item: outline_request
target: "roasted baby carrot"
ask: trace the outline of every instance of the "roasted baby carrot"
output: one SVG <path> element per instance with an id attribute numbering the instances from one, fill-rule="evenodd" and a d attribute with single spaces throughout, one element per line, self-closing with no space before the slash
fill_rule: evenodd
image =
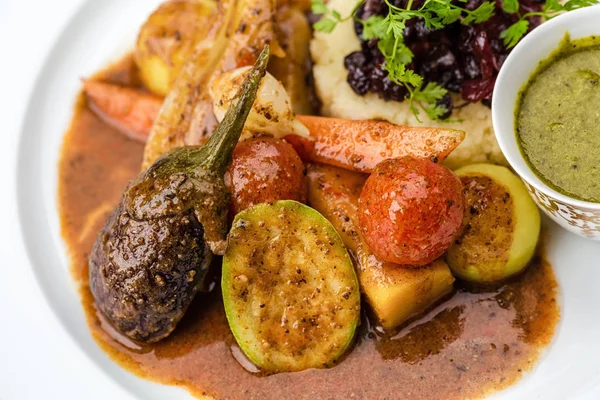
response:
<path id="1" fill-rule="evenodd" d="M 453 129 L 402 126 L 383 121 L 371 120 L 353 120 L 313 116 L 298 115 L 297 117 L 309 130 L 313 140 L 294 135 L 288 135 L 285 139 L 291 143 L 304 161 L 318 162 L 360 172 L 371 172 L 378 163 L 386 159 L 408 156 L 442 162 L 465 138 L 465 131 Z M 146 141 L 162 104 L 161 98 L 129 88 L 93 81 L 84 81 L 84 88 L 91 108 L 108 122 L 136 140 Z"/>
<path id="2" fill-rule="evenodd" d="M 286 137 L 302 157 L 309 161 L 332 165 L 360 172 L 371 172 L 378 163 L 386 159 L 408 156 L 442 162 L 464 139 L 466 132 L 454 129 L 401 126 L 384 121 L 368 120 L 352 120 L 312 116 L 298 116 L 299 120 L 308 128 L 314 140 L 310 141 L 296 136 Z"/>
<path id="3" fill-rule="evenodd" d="M 85 80 L 83 83 L 84 90 L 90 107 L 93 111 L 107 122 L 131 138 L 141 142 L 146 142 L 154 121 L 162 105 L 163 100 L 159 97 L 149 94 L 140 92 L 134 89 L 92 80 Z"/>

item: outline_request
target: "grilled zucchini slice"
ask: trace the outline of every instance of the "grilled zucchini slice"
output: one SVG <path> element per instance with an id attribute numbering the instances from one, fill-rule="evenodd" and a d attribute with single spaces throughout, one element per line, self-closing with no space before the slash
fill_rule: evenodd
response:
<path id="1" fill-rule="evenodd" d="M 541 224 L 539 211 L 521 179 L 505 167 L 488 164 L 474 164 L 458 169 L 455 173 L 460 177 L 463 184 L 466 198 L 466 208 L 462 232 L 447 252 L 447 262 L 454 275 L 471 282 L 489 284 L 504 280 L 523 271 L 533 256 L 539 239 Z"/>
<path id="2" fill-rule="evenodd" d="M 351 346 L 360 317 L 360 298 L 358 282 L 351 259 L 338 234 L 329 222 L 315 210 L 298 202 L 286 200 L 271 204 L 263 203 L 247 209 L 236 216 L 228 240 L 228 248 L 223 259 L 222 290 L 225 309 L 230 327 L 240 347 L 251 361 L 267 373 L 294 371 L 331 366 Z"/>

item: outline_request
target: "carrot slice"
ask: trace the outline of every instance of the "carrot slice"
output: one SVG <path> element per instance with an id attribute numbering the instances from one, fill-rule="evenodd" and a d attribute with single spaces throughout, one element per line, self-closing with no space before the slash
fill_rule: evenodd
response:
<path id="1" fill-rule="evenodd" d="M 408 156 L 441 162 L 464 140 L 465 132 L 453 129 L 400 126 L 385 121 L 367 120 L 355 120 L 299 115 L 298 119 L 310 130 L 313 141 L 290 135 L 286 138 L 306 160 L 332 165 L 360 172 L 371 172 L 378 163 L 386 159 Z"/>
<path id="2" fill-rule="evenodd" d="M 408 156 L 442 162 L 464 139 L 466 132 L 454 129 L 400 126 L 385 121 L 369 120 L 352 120 L 314 116 L 298 115 L 297 117 L 309 130 L 313 140 L 294 135 L 288 135 L 285 139 L 293 146 L 304 161 L 323 163 L 351 170 L 370 173 L 378 163 L 386 159 Z M 91 108 L 109 123 L 135 140 L 145 142 L 162 105 L 161 98 L 129 88 L 95 81 L 84 81 L 84 90 Z"/>
<path id="3" fill-rule="evenodd" d="M 87 97 L 90 108 L 105 121 L 128 136 L 132 139 L 145 143 L 151 130 L 154 121 L 162 105 L 163 100 L 159 97 L 138 91 L 134 89 L 92 80 L 85 80 L 83 83 L 84 91 Z"/>

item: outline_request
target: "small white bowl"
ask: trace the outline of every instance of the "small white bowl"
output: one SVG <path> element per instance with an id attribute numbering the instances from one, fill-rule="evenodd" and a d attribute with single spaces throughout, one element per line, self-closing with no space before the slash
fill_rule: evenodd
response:
<path id="1" fill-rule="evenodd" d="M 567 13 L 546 22 L 532 31 L 516 46 L 506 60 L 498 76 L 493 94 L 492 107 L 493 124 L 496 137 L 501 149 L 511 166 L 522 179 L 538 206 L 551 218 L 564 228 L 579 235 L 596 240 L 600 240 L 600 203 L 588 202 L 572 198 L 556 191 L 539 179 L 526 162 L 519 147 L 515 130 L 515 111 L 519 92 L 541 61 L 549 56 L 568 32 L 573 40 L 600 34 L 600 4 Z M 590 149 L 591 152 L 599 149 Z M 600 154 L 597 161 L 600 163 Z"/>

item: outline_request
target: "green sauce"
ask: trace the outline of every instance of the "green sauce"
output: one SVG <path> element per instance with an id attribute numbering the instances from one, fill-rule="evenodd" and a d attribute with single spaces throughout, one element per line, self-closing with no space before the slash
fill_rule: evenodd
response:
<path id="1" fill-rule="evenodd" d="M 546 59 L 542 61 L 520 93 L 516 111 L 516 127 L 517 137 L 522 153 L 533 170 L 544 182 L 558 191 L 573 198 L 600 203 L 600 38 L 596 36 L 572 41 L 567 35 L 556 50 Z"/>

